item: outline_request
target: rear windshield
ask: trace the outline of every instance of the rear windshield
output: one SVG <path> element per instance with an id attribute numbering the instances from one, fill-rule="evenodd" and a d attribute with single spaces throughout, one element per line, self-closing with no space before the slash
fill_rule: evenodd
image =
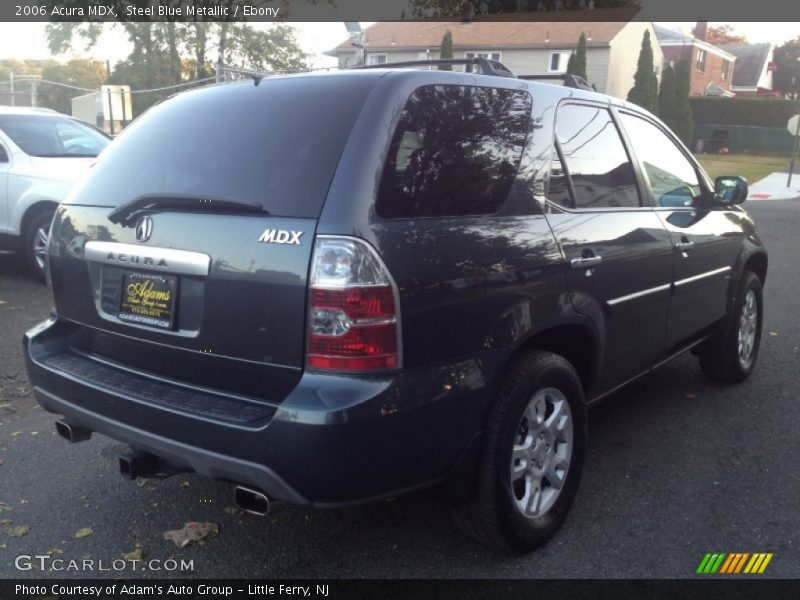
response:
<path id="1" fill-rule="evenodd" d="M 265 79 L 257 87 L 252 81 L 209 88 L 179 95 L 151 109 L 127 129 L 103 154 L 80 190 L 70 196 L 67 203 L 114 207 L 143 196 L 173 195 L 234 200 L 259 205 L 274 216 L 317 217 L 351 128 L 376 78 L 353 76 L 319 76 Z"/>
<path id="2" fill-rule="evenodd" d="M 95 157 L 110 143 L 110 138 L 93 128 L 70 118 L 50 116 L 22 115 L 0 115 L 0 128 L 22 151 L 31 156 L 40 157 Z"/>

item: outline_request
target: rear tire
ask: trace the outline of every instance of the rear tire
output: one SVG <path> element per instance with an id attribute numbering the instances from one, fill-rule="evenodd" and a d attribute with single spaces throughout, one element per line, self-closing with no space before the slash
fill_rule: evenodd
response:
<path id="1" fill-rule="evenodd" d="M 745 380 L 752 372 L 755 366 L 761 338 L 763 315 L 763 295 L 761 282 L 755 273 L 746 270 L 742 275 L 733 309 L 724 339 L 712 347 L 703 349 L 699 356 L 700 366 L 706 376 L 712 380 L 730 383 L 739 383 Z"/>
<path id="2" fill-rule="evenodd" d="M 24 251 L 26 261 L 31 272 L 43 283 L 45 282 L 44 261 L 44 254 L 46 247 L 50 226 L 54 213 L 54 209 L 50 208 L 37 212 L 29 221 L 23 237 Z"/>
<path id="3" fill-rule="evenodd" d="M 514 552 L 529 552 L 547 541 L 562 524 L 576 495 L 586 453 L 586 424 L 583 389 L 579 378 L 572 365 L 560 355 L 535 351 L 521 356 L 508 369 L 490 411 L 484 436 L 484 444 L 479 464 L 476 488 L 472 497 L 467 503 L 454 509 L 454 518 L 459 528 L 479 542 Z"/>

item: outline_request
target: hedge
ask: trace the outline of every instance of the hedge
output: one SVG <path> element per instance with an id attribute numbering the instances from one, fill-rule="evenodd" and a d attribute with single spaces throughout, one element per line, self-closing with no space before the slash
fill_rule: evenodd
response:
<path id="1" fill-rule="evenodd" d="M 765 127 L 786 127 L 789 118 L 800 111 L 796 102 L 787 100 L 775 99 L 698 97 L 691 97 L 693 119 L 696 124 L 708 124 Z"/>

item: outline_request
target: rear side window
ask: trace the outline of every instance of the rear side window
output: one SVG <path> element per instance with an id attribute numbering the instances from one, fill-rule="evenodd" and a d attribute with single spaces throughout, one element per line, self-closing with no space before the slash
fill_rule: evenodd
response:
<path id="1" fill-rule="evenodd" d="M 408 99 L 393 137 L 380 184 L 376 210 L 382 218 L 428 217 L 490 214 L 496 212 L 506 200 L 516 176 L 530 127 L 532 103 L 530 93 L 513 90 L 468 86 L 432 85 L 419 88 Z"/>
<path id="2" fill-rule="evenodd" d="M 588 209 L 599 208 L 638 207 L 640 202 L 634 171 L 618 131 L 608 110 L 594 106 L 567 104 L 560 108 L 557 115 L 556 136 L 559 152 L 554 152 L 550 183 L 550 200 L 568 208 Z M 571 182 L 572 190 L 568 189 Z"/>
<path id="3" fill-rule="evenodd" d="M 354 123 L 377 78 L 362 76 L 317 76 L 264 78 L 257 87 L 251 82 L 217 86 L 181 94 L 149 110 L 112 143 L 93 168 L 84 186 L 68 202 L 106 206 L 116 206 L 142 196 L 170 194 L 201 198 L 227 199 L 259 204 L 272 215 L 307 218 L 318 216 L 337 165 Z"/>

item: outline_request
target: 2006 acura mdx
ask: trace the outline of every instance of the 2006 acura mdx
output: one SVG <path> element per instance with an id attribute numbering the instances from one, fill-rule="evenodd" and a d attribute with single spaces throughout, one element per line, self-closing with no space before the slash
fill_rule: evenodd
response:
<path id="1" fill-rule="evenodd" d="M 161 471 L 187 470 L 236 483 L 239 506 L 263 513 L 270 499 L 319 506 L 347 505 L 439 483 L 457 501 L 460 520 L 477 539 L 520 552 L 544 542 L 563 521 L 577 491 L 586 452 L 586 407 L 690 347 L 709 378 L 742 382 L 754 369 L 759 345 L 767 256 L 752 220 L 740 207 L 748 188 L 740 177 L 719 178 L 714 186 L 684 146 L 659 120 L 632 104 L 578 88 L 515 78 L 493 63 L 494 75 L 414 69 L 374 69 L 270 78 L 185 92 L 150 109 L 109 146 L 85 180 L 61 205 L 53 222 L 48 261 L 55 306 L 51 317 L 24 337 L 30 378 L 40 405 L 63 416 L 57 429 L 73 442 L 99 431 L 135 449 L 120 459 L 121 472 L 131 477 Z"/>

